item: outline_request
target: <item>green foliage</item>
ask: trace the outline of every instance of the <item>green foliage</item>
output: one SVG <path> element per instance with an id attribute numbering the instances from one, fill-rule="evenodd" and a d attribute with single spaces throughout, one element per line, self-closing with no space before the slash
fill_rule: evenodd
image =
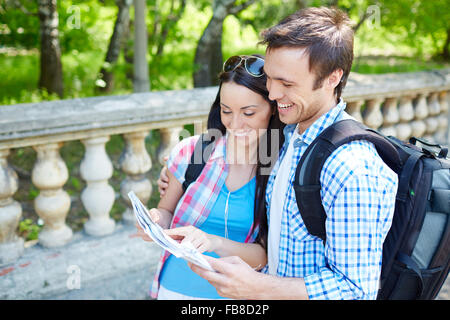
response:
<path id="1" fill-rule="evenodd" d="M 441 51 L 450 19 L 449 12 L 450 0 L 436 1 L 401 0 L 396 1 L 338 0 L 338 7 L 347 12 L 356 25 L 370 8 L 378 9 L 378 15 L 371 16 L 362 23 L 355 36 L 355 72 L 415 71 L 430 67 L 427 60 Z M 95 89 L 99 70 L 104 64 L 105 55 L 118 10 L 115 0 L 68 0 L 58 2 L 60 42 L 62 54 L 64 93 L 65 98 L 89 97 L 99 94 Z M 212 14 L 211 0 L 186 0 L 186 6 L 180 19 L 169 29 L 164 44 L 163 56 L 156 56 L 157 45 L 161 40 L 161 28 L 180 8 L 182 1 L 147 0 L 147 19 L 149 34 L 149 70 L 152 90 L 192 89 L 193 62 L 196 45 Z M 37 89 L 39 73 L 39 22 L 36 1 L 21 0 L 22 8 L 15 6 L 16 1 L 5 1 L 0 6 L 0 104 L 12 104 L 57 99 L 57 95 L 51 95 Z M 235 54 L 264 53 L 264 47 L 257 45 L 260 31 L 273 25 L 286 16 L 300 8 L 303 3 L 312 6 L 330 5 L 331 0 L 266 0 L 256 2 L 236 16 L 228 16 L 224 23 L 223 44 L 223 59 Z M 128 57 L 121 53 L 117 62 L 110 67 L 115 79 L 113 91 L 107 94 L 132 93 L 132 69 L 133 40 L 130 35 L 125 45 Z M 407 68 L 405 62 L 383 63 L 378 67 L 363 63 L 360 57 L 378 54 L 399 56 L 418 57 L 418 62 L 410 61 Z M 133 5 L 129 14 L 133 21 Z"/>
<path id="2" fill-rule="evenodd" d="M 36 224 L 30 219 L 25 219 L 19 222 L 19 232 L 20 236 L 24 238 L 26 240 L 34 240 L 38 239 L 38 234 L 42 227 Z"/>

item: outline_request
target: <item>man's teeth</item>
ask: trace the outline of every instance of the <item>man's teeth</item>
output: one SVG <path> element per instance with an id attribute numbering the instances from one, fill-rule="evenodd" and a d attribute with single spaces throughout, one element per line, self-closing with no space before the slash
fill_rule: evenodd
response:
<path id="1" fill-rule="evenodd" d="M 292 104 L 286 104 L 278 103 L 278 107 L 282 109 L 286 109 L 292 106 Z"/>

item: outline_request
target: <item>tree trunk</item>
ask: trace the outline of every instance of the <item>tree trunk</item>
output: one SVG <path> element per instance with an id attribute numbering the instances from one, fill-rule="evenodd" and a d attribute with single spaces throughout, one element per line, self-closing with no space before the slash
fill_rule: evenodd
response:
<path id="1" fill-rule="evenodd" d="M 196 69 L 194 72 L 194 87 L 204 87 L 218 84 L 218 75 L 221 70 L 221 65 L 223 61 L 221 43 L 222 45 L 222 34 L 224 17 L 217 18 L 213 16 L 198 43 L 195 55 L 194 66 Z"/>
<path id="2" fill-rule="evenodd" d="M 194 64 L 195 68 L 193 78 L 194 76 L 194 87 L 202 87 L 216 85 L 218 84 L 218 74 L 221 72 L 223 59 L 222 54 L 222 39 L 223 23 L 226 17 L 230 14 L 236 15 L 256 1 L 254 0 L 249 0 L 236 6 L 235 5 L 236 0 L 215 0 L 212 5 L 213 9 L 213 15 L 202 35 L 198 43 L 195 54 Z"/>
<path id="3" fill-rule="evenodd" d="M 114 27 L 113 33 L 111 37 L 105 59 L 105 63 L 102 67 L 100 71 L 101 78 L 105 83 L 105 87 L 99 87 L 99 90 L 103 92 L 110 92 L 114 85 L 114 75 L 112 71 L 112 67 L 116 62 L 119 56 L 124 37 L 127 33 L 127 29 L 129 28 L 129 12 L 131 1 L 129 0 L 117 0 L 118 12 Z"/>
<path id="4" fill-rule="evenodd" d="M 38 0 L 38 13 L 40 21 L 40 36 L 41 40 L 40 63 L 40 71 L 39 88 L 43 88 L 47 90 L 48 93 L 56 93 L 61 99 L 63 96 L 63 81 L 61 57 L 61 52 L 59 42 L 57 3 L 57 0 Z"/>
<path id="5" fill-rule="evenodd" d="M 172 0 L 171 4 L 171 8 L 170 12 L 161 28 L 161 34 L 157 42 L 157 49 L 156 56 L 158 57 L 162 56 L 165 43 L 169 32 L 171 28 L 176 25 L 176 24 L 183 14 L 186 6 L 186 0 L 181 0 L 180 6 L 176 11 L 174 8 L 174 0 Z"/>
<path id="6" fill-rule="evenodd" d="M 450 51 L 449 53 L 450 45 L 450 28 L 446 30 L 447 32 L 446 42 L 445 43 L 443 49 L 442 56 L 444 60 L 449 61 L 450 59 Z"/>
<path id="7" fill-rule="evenodd" d="M 148 43 L 146 21 L 145 22 L 146 14 L 146 0 L 134 0 L 135 14 L 135 29 L 134 52 L 134 79 L 133 83 L 134 87 L 134 92 L 146 92 L 150 90 L 149 73 L 148 63 L 146 58 L 147 54 Z"/>

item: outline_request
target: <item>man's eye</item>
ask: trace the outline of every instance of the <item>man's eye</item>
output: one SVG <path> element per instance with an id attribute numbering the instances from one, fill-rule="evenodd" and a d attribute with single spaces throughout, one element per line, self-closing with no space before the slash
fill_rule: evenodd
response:
<path id="1" fill-rule="evenodd" d="M 293 85 L 286 83 L 282 83 L 284 87 L 290 87 Z"/>

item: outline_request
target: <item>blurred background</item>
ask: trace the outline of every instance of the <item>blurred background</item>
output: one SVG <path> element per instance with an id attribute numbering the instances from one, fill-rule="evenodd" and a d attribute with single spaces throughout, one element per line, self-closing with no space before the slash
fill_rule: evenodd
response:
<path id="1" fill-rule="evenodd" d="M 147 39 L 146 58 L 148 65 L 149 82 L 148 89 L 153 91 L 191 88 L 216 84 L 215 75 L 220 69 L 225 58 L 231 55 L 249 53 L 264 53 L 264 46 L 257 45 L 260 31 L 277 23 L 280 19 L 301 8 L 309 6 L 335 6 L 347 12 L 354 22 L 355 34 L 355 57 L 352 71 L 362 73 L 405 72 L 448 67 L 450 62 L 450 0 L 421 1 L 417 0 L 378 1 L 356 0 L 141 0 L 146 7 L 144 13 Z M 0 0 L 0 105 L 112 94 L 116 95 L 133 92 L 134 35 L 136 23 L 135 7 L 132 0 Z M 200 76 L 206 65 L 211 77 Z"/>

